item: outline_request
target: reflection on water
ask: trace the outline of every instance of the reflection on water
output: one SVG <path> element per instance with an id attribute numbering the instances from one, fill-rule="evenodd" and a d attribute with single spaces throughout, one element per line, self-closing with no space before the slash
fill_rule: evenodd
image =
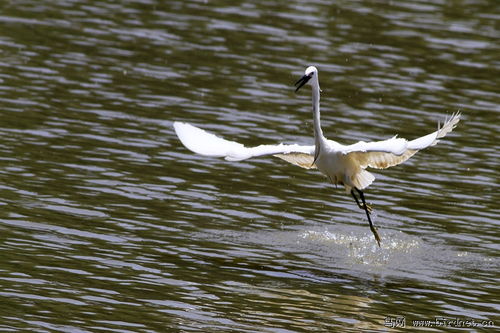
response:
<path id="1" fill-rule="evenodd" d="M 131 1 L 117 4 L 107 1 L 26 1 L 0 4 L 0 191 L 1 307 L 1 330 L 159 332 L 175 329 L 186 331 L 289 332 L 317 330 L 382 330 L 387 315 L 406 316 L 407 321 L 438 316 L 492 320 L 498 325 L 498 174 L 499 146 L 495 140 L 498 129 L 499 100 L 498 17 L 494 1 L 448 3 L 424 2 L 268 2 L 264 4 L 194 1 Z M 325 135 L 341 142 L 386 138 L 396 134 L 410 139 L 434 130 L 437 121 L 460 109 L 464 119 L 448 138 L 399 167 L 375 172 L 377 180 L 366 193 L 375 210 L 373 216 L 382 238 L 382 249 L 377 248 L 364 217 L 342 190 L 329 186 L 316 171 L 309 172 L 268 157 L 236 163 L 193 155 L 178 143 L 171 126 L 173 120 L 189 121 L 220 135 L 249 145 L 280 142 L 313 143 L 309 94 L 293 94 L 293 81 L 310 63 L 319 67 L 322 86 L 322 112 Z"/>

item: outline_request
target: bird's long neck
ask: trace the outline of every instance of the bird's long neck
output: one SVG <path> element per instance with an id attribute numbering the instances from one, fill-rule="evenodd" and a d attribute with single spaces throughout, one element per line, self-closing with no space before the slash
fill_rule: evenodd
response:
<path id="1" fill-rule="evenodd" d="M 324 137 L 320 122 L 320 92 L 319 83 L 317 77 L 313 79 L 316 81 L 312 83 L 312 87 L 313 117 L 314 134 L 315 144 L 316 149 L 315 150 L 315 159 L 317 158 L 320 149 L 322 145 L 326 142 L 326 138 Z"/>

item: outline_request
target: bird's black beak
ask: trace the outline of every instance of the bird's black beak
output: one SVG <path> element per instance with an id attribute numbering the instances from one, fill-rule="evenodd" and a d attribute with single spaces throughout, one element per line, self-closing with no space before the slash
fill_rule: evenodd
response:
<path id="1" fill-rule="evenodd" d="M 311 79 L 311 76 L 305 75 L 304 75 L 295 83 L 295 87 L 296 85 L 297 87 L 295 91 L 296 92 L 303 86 Z"/>

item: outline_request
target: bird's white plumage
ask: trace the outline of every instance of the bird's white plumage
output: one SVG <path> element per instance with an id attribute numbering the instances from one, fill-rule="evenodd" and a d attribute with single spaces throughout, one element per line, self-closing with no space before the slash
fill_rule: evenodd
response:
<path id="1" fill-rule="evenodd" d="M 254 157 L 268 155 L 297 153 L 310 154 L 314 153 L 314 146 L 306 146 L 295 144 L 261 145 L 254 147 L 247 147 L 237 142 L 226 140 L 213 134 L 207 132 L 190 124 L 181 122 L 174 122 L 174 128 L 177 135 L 186 148 L 201 155 L 216 157 L 223 157 L 229 161 L 239 161 Z"/>
<path id="2" fill-rule="evenodd" d="M 174 122 L 174 128 L 177 135 L 186 148 L 201 155 L 216 157 L 223 157 L 229 161 L 239 161 L 254 157 L 270 155 L 274 155 L 290 163 L 307 169 L 316 168 L 314 161 L 315 146 L 311 145 L 286 144 L 270 145 L 261 145 L 254 147 L 246 147 L 241 143 L 227 140 L 187 123 L 179 122 Z M 387 140 L 371 142 L 365 142 L 361 141 L 351 145 L 343 145 L 331 140 L 325 140 L 330 150 L 345 155 L 345 160 L 358 167 L 357 174 L 368 167 L 382 169 L 397 165 L 404 162 L 420 150 L 436 144 L 440 139 L 453 130 L 460 118 L 460 114 L 456 113 L 449 119 L 437 131 L 411 141 L 401 138 L 394 137 Z M 370 184 L 374 179 L 363 172 L 357 184 L 361 190 Z"/>
<path id="3" fill-rule="evenodd" d="M 390 139 L 382 141 L 368 142 L 360 141 L 354 144 L 346 146 L 341 146 L 340 149 L 343 154 L 348 154 L 354 152 L 374 152 L 372 151 L 390 153 L 396 155 L 400 155 L 404 153 L 407 148 L 407 140 L 401 138 L 397 138 L 396 136 Z"/>
<path id="4" fill-rule="evenodd" d="M 309 82 L 312 88 L 314 137 L 315 145 L 310 146 L 294 144 L 262 145 L 254 147 L 246 147 L 242 144 L 221 138 L 192 125 L 181 122 L 174 122 L 174 130 L 181 141 L 189 150 L 202 155 L 217 157 L 222 157 L 230 161 L 239 161 L 258 156 L 274 155 L 288 162 L 307 169 L 316 168 L 327 177 L 332 184 L 341 184 L 355 198 L 359 207 L 365 210 L 372 233 L 380 246 L 380 238 L 370 219 L 370 213 L 361 190 L 369 186 L 375 178 L 366 168 L 373 168 L 384 169 L 404 162 L 420 150 L 436 144 L 442 138 L 454 129 L 460 119 L 459 111 L 445 121 L 442 127 L 438 126 L 437 131 L 410 141 L 396 136 L 383 141 L 365 142 L 361 141 L 350 145 L 344 145 L 325 138 L 320 125 L 320 93 L 318 71 L 313 65 L 306 69 L 305 74 L 296 84 L 297 90 Z M 359 193 L 362 204 L 358 201 L 354 189 Z"/>
<path id="5" fill-rule="evenodd" d="M 454 129 L 460 119 L 460 113 L 456 113 L 444 122 L 443 126 L 437 129 L 437 131 L 411 141 L 406 141 L 404 150 L 402 154 L 387 153 L 379 151 L 359 152 L 360 151 L 350 153 L 357 162 L 363 168 L 369 167 L 373 168 L 384 169 L 402 163 L 414 155 L 418 151 L 434 145 L 442 138 Z M 384 141 L 380 141 L 381 145 L 384 145 Z"/>
<path id="6" fill-rule="evenodd" d="M 231 152 L 240 150 L 244 148 L 242 144 L 235 142 L 226 140 L 197 127 L 187 123 L 178 122 L 174 122 L 173 126 L 178 137 L 185 147 L 198 154 L 206 156 L 219 157 L 225 157 L 231 154 Z"/>

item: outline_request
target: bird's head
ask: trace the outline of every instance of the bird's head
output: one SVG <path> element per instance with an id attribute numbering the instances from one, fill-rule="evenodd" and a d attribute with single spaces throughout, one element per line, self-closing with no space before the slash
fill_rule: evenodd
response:
<path id="1" fill-rule="evenodd" d="M 306 68 L 305 73 L 295 84 L 297 87 L 295 91 L 296 92 L 303 86 L 307 83 L 314 77 L 317 79 L 312 82 L 318 82 L 317 78 L 318 72 L 317 68 L 313 66 L 310 66 Z"/>

